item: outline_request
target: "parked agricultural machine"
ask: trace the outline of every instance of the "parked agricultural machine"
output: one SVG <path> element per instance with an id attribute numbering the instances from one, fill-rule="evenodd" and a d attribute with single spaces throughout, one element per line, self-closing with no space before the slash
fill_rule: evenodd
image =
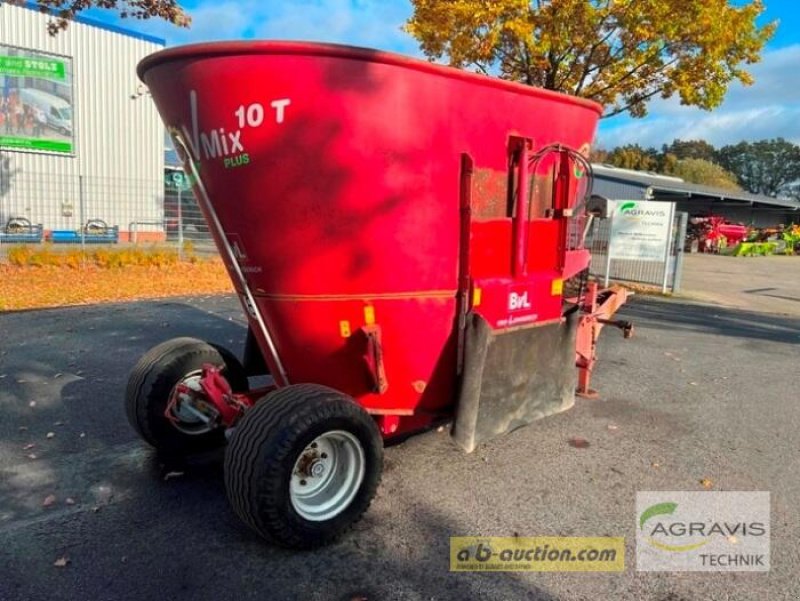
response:
<path id="1" fill-rule="evenodd" d="M 590 257 L 582 243 L 590 218 L 591 167 L 586 158 L 601 108 L 587 101 L 375 51 L 319 44 L 257 42 L 198 45 L 165 50 L 144 59 L 138 70 L 174 140 L 200 206 L 244 308 L 249 327 L 243 364 L 229 350 L 187 337 L 168 341 L 146 353 L 132 372 L 127 391 L 128 418 L 144 440 L 161 450 L 181 453 L 213 448 L 226 442 L 225 483 L 234 512 L 266 539 L 291 547 L 312 547 L 330 542 L 365 512 L 380 482 L 384 443 L 451 421 L 456 442 L 469 452 L 483 441 L 573 406 L 576 391 L 589 397 L 598 331 L 611 324 L 630 334 L 630 325 L 612 318 L 627 296 L 623 289 L 600 290 L 586 279 Z M 247 377 L 269 373 L 275 384 L 250 391 Z"/>
<path id="2" fill-rule="evenodd" d="M 689 221 L 689 226 L 687 234 L 687 243 L 693 252 L 717 253 L 728 247 L 733 247 L 746 239 L 748 235 L 748 228 L 742 224 L 736 224 L 726 221 L 724 217 L 714 215 L 703 217 L 692 217 Z"/>

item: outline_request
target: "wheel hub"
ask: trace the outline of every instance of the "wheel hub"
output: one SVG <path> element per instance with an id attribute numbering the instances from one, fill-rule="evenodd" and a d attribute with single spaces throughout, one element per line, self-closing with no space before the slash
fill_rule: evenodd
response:
<path id="1" fill-rule="evenodd" d="M 339 430 L 325 433 L 314 440 L 299 455 L 295 463 L 290 482 L 290 499 L 293 507 L 302 517 L 311 521 L 322 521 L 331 519 L 346 509 L 356 496 L 363 480 L 366 468 L 365 453 L 359 440 L 349 432 Z"/>
<path id="2" fill-rule="evenodd" d="M 309 470 L 311 478 L 312 476 L 317 478 L 322 477 L 325 473 L 326 469 L 324 463 L 320 460 L 315 460 L 312 464 Z"/>

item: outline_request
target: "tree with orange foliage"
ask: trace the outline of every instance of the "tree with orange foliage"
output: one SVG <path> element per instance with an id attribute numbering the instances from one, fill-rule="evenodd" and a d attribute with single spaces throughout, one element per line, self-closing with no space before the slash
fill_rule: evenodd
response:
<path id="1" fill-rule="evenodd" d="M 726 0 L 478 0 L 411 0 L 414 11 L 405 28 L 419 40 L 422 51 L 432 60 L 445 59 L 452 66 L 473 69 L 502 78 L 595 100 L 605 107 L 605 117 L 627 112 L 636 118 L 646 115 L 648 101 L 657 96 L 668 98 L 677 94 L 683 104 L 712 110 L 721 103 L 729 85 L 736 80 L 746 85 L 753 81 L 744 67 L 759 61 L 761 51 L 775 30 L 775 22 L 759 27 L 755 21 L 764 9 L 762 0 L 734 4 Z"/>

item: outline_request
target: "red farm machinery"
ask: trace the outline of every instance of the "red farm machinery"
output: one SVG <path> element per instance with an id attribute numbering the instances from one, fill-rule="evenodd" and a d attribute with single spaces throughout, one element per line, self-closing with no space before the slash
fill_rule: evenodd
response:
<path id="1" fill-rule="evenodd" d="M 144 355 L 130 376 L 126 399 L 129 419 L 143 439 L 162 451 L 185 453 L 225 444 L 225 485 L 233 509 L 246 523 L 270 541 L 301 549 L 328 543 L 364 514 L 380 481 L 384 443 L 450 421 L 456 442 L 468 452 L 485 440 L 573 406 L 576 393 L 588 395 L 599 329 L 609 323 L 630 332 L 629 324 L 611 319 L 627 295 L 622 289 L 599 290 L 587 277 L 590 254 L 581 245 L 590 219 L 591 168 L 586 158 L 601 110 L 591 102 L 376 51 L 310 43 L 234 42 L 171 48 L 148 57 L 138 66 L 189 174 L 193 190 L 240 299 L 250 327 L 242 363 L 228 350 L 189 337 L 167 341 Z M 247 377 L 269 374 L 274 384 L 250 391 Z"/>

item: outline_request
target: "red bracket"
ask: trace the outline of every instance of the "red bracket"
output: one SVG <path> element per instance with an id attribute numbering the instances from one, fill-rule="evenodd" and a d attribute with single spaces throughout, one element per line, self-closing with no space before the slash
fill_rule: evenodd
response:
<path id="1" fill-rule="evenodd" d="M 600 333 L 604 325 L 612 325 L 621 329 L 625 338 L 630 338 L 633 333 L 633 327 L 629 322 L 611 319 L 616 312 L 627 300 L 629 294 L 627 290 L 616 286 L 599 292 L 597 282 L 589 282 L 586 293 L 581 303 L 582 314 L 579 319 L 576 343 L 576 365 L 578 369 L 578 383 L 576 394 L 581 397 L 590 399 L 597 398 L 598 393 L 590 387 L 591 374 L 597 360 L 596 347 Z M 579 302 L 579 298 L 572 301 Z"/>
<path id="2" fill-rule="evenodd" d="M 400 416 L 396 415 L 382 415 L 378 417 L 378 422 L 382 435 L 389 436 L 395 433 L 398 429 L 400 420 Z"/>
<path id="3" fill-rule="evenodd" d="M 366 338 L 366 346 L 364 356 L 370 378 L 371 389 L 373 393 L 382 394 L 388 389 L 388 383 L 385 372 L 382 343 L 381 340 L 381 330 L 379 325 L 365 325 L 360 329 Z"/>
<path id="4" fill-rule="evenodd" d="M 248 395 L 241 395 L 233 393 L 229 383 L 221 373 L 222 368 L 209 364 L 203 364 L 202 373 L 199 383 L 201 390 L 197 390 L 182 384 L 176 386 L 164 412 L 166 418 L 172 421 L 177 420 L 173 412 L 181 394 L 194 396 L 197 404 L 207 403 L 213 406 L 219 416 L 219 422 L 226 427 L 233 426 L 245 410 L 254 404 Z"/>

